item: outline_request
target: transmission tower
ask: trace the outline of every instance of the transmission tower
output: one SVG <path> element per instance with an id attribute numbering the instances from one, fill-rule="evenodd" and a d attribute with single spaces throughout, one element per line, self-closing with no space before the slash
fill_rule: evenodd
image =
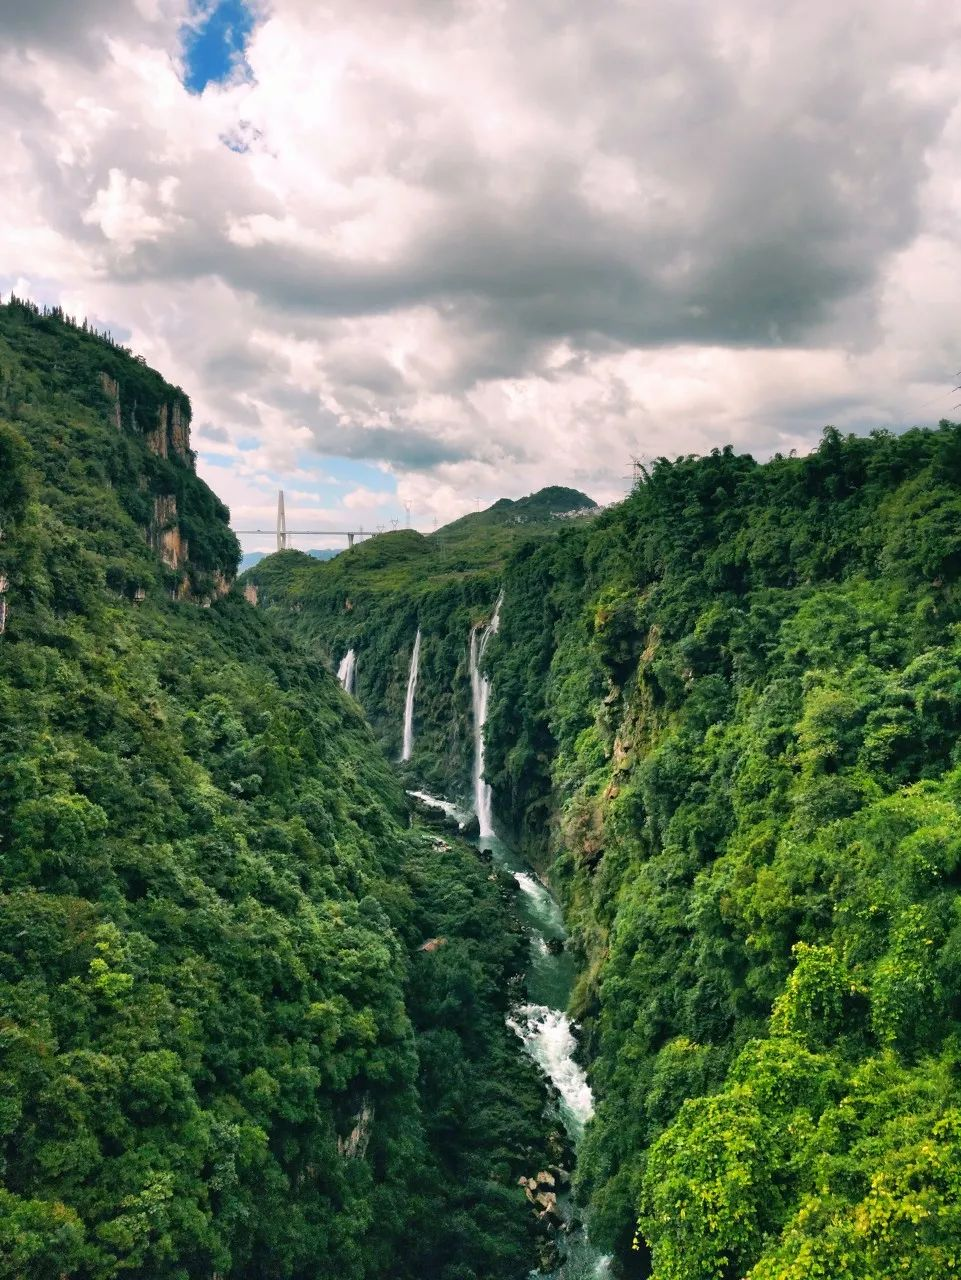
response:
<path id="1" fill-rule="evenodd" d="M 644 482 L 646 473 L 644 463 L 642 459 L 634 456 L 632 458 L 632 471 L 630 476 L 625 478 L 630 479 L 632 492 L 640 487 Z"/>
<path id="2" fill-rule="evenodd" d="M 278 490 L 277 527 L 276 533 L 277 541 L 277 551 L 284 551 L 287 547 L 287 536 L 283 490 Z"/>

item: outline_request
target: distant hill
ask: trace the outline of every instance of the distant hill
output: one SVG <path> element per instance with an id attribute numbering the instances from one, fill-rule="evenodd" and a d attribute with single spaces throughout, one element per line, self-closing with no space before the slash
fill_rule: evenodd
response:
<path id="1" fill-rule="evenodd" d="M 253 567 L 261 562 L 269 553 L 255 551 L 245 553 L 241 556 L 239 571 L 243 572 Z M 305 554 L 315 559 L 324 561 L 332 559 L 341 552 L 336 549 L 328 548 L 324 549 L 309 549 Z"/>
<path id="2" fill-rule="evenodd" d="M 438 542 L 449 546 L 468 547 L 475 558 L 486 560 L 500 558 L 517 541 L 520 530 L 525 535 L 536 535 L 539 529 L 544 532 L 556 530 L 560 521 L 594 515 L 599 509 L 592 499 L 580 491 L 559 486 L 550 486 L 518 500 L 502 498 L 485 510 L 469 514 L 442 527 L 430 536 Z"/>
<path id="3" fill-rule="evenodd" d="M 397 754 L 411 650 L 418 626 L 423 630 L 423 677 L 418 700 L 419 729 L 413 762 L 422 781 L 457 779 L 465 792 L 469 784 L 472 754 L 469 683 L 463 675 L 471 626 L 490 614 L 509 561 L 528 546 L 549 540 L 593 517 L 599 509 L 590 497 L 574 489 L 552 486 L 517 500 L 501 499 L 483 511 L 471 513 L 427 535 L 409 528 L 373 536 L 327 564 L 318 564 L 301 551 L 288 551 L 266 557 L 245 573 L 245 583 L 256 587 L 260 601 L 294 636 L 335 667 L 349 647 L 357 651 L 356 693 L 389 752 Z"/>

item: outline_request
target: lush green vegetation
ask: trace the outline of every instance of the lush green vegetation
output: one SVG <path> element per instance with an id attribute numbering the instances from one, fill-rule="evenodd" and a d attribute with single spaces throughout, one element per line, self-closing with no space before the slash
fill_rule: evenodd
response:
<path id="1" fill-rule="evenodd" d="M 430 707 L 418 769 L 449 790 L 461 789 L 470 752 L 465 631 L 503 586 L 502 628 L 487 657 L 494 676 L 487 762 L 502 823 L 561 890 L 584 966 L 573 1009 L 583 1022 L 599 1109 L 583 1147 L 578 1175 L 596 1238 L 615 1250 L 623 1270 L 661 1280 L 796 1280 L 810 1276 L 866 1280 L 898 1275 L 931 1280 L 961 1271 L 961 895 L 961 593 L 961 427 L 943 423 L 940 430 L 846 438 L 829 429 L 814 455 L 759 463 L 728 451 L 656 464 L 626 502 L 591 521 L 554 524 L 552 537 L 518 540 L 507 557 L 438 590 L 437 552 L 417 534 L 393 535 L 329 569 L 300 580 L 282 562 L 267 563 L 266 596 L 291 609 L 286 621 L 335 657 L 350 642 L 373 660 L 360 696 L 397 728 L 413 627 L 451 638 L 422 676 L 452 699 L 446 738 L 428 738 L 443 717 Z"/>
<path id="2" fill-rule="evenodd" d="M 261 609 L 229 593 L 204 611 L 192 603 L 221 595 L 237 549 L 184 449 L 157 450 L 153 426 L 130 403 L 182 422 L 189 405 L 126 354 L 54 318 L 13 307 L 0 313 L 0 571 L 8 580 L 9 624 L 0 642 L 0 975 L 4 1158 L 0 1211 L 0 1275 L 195 1275 L 491 1278 L 523 1275 L 533 1242 L 513 1181 L 544 1157 L 540 1091 L 502 1025 L 510 975 L 522 962 L 508 885 L 466 851 L 410 828 L 402 792 L 354 703 L 339 693 L 328 668 L 351 645 L 358 650 L 358 692 L 381 737 L 396 751 L 412 639 L 423 628 L 416 773 L 456 793 L 470 772 L 467 635 L 503 588 L 502 630 L 487 652 L 493 677 L 487 763 L 502 821 L 561 891 L 584 969 L 575 996 L 598 1103 L 577 1172 L 596 1238 L 616 1251 L 622 1271 L 663 1280 L 938 1280 L 961 1271 L 961 426 L 850 438 L 829 429 L 814 455 L 759 463 L 729 451 L 656 464 L 627 501 L 589 521 L 556 521 L 563 494 L 495 507 L 426 538 L 407 530 L 379 537 L 326 565 L 289 551 L 255 567 Z M 150 551 L 158 500 L 189 549 L 173 568 Z"/>
<path id="3" fill-rule="evenodd" d="M 9 609 L 0 663 L 0 1277 L 336 1277 L 340 1280 L 516 1280 L 535 1259 L 534 1225 L 516 1181 L 546 1160 L 542 1086 L 503 1021 L 510 985 L 525 952 L 507 884 L 471 851 L 412 827 L 403 793 L 360 714 L 321 662 L 304 654 L 227 585 L 238 555 L 222 506 L 194 474 L 184 432 L 187 399 L 126 352 L 63 319 L 19 304 L 0 309 L 0 563 Z M 159 497 L 179 559 L 165 566 L 150 548 Z"/>
<path id="4" fill-rule="evenodd" d="M 576 490 L 552 487 L 515 502 L 504 498 L 485 511 L 467 516 L 426 536 L 411 529 L 382 534 L 357 544 L 356 549 L 322 565 L 301 552 L 290 551 L 269 557 L 250 569 L 243 580 L 257 586 L 260 602 L 291 635 L 334 667 L 350 646 L 358 653 L 356 692 L 386 751 L 395 758 L 400 752 L 404 701 L 416 628 L 422 628 L 421 674 L 416 705 L 416 733 L 412 771 L 419 779 L 456 795 L 469 793 L 473 751 L 468 657 L 470 628 L 490 615 L 508 557 L 519 547 L 552 538 L 573 521 L 564 517 L 593 513 L 592 501 Z"/>
<path id="5" fill-rule="evenodd" d="M 847 438 L 830 429 L 813 456 L 758 463 L 730 451 L 655 465 L 626 503 L 550 542 L 519 550 L 506 571 L 502 630 L 490 656 L 494 675 L 487 765 L 500 813 L 561 888 L 585 961 L 576 1010 L 586 1022 L 598 1108 L 579 1163 L 582 1188 L 594 1206 L 593 1233 L 616 1248 L 627 1269 L 663 1280 L 943 1277 L 961 1270 L 961 842 L 961 428 L 944 423 L 939 430 Z"/>

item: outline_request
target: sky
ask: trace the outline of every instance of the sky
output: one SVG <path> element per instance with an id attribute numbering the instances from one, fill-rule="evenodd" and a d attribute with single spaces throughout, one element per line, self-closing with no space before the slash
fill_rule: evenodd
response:
<path id="1" fill-rule="evenodd" d="M 389 527 L 408 518 L 424 531 L 495 499 L 566 483 L 608 503 L 626 492 L 632 459 L 703 452 L 730 443 L 759 457 L 814 447 L 826 423 L 860 433 L 952 417 L 961 350 L 957 312 L 961 267 L 961 8 L 947 0 L 643 0 L 62 0 L 35 0 L 0 8 L 0 287 L 92 318 L 190 393 L 199 471 L 230 506 L 236 527 L 272 527 L 281 486 L 290 528 Z M 245 548 L 270 547 L 270 539 L 244 538 Z"/>

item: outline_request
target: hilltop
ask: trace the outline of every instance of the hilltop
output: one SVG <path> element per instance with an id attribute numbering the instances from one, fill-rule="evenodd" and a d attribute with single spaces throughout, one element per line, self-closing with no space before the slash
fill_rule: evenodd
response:
<path id="1" fill-rule="evenodd" d="M 319 566 L 311 563 L 314 554 L 292 551 L 265 556 L 249 567 L 248 580 L 257 586 L 262 604 L 298 606 L 333 589 L 350 589 L 358 604 L 367 594 L 425 592 L 474 576 L 500 572 L 518 543 L 555 534 L 565 523 L 593 516 L 599 510 L 590 498 L 578 491 L 553 485 L 519 500 L 501 499 L 485 510 L 466 515 L 426 535 L 410 528 L 381 533 L 357 542 L 352 552 L 331 557 L 332 563 Z"/>

